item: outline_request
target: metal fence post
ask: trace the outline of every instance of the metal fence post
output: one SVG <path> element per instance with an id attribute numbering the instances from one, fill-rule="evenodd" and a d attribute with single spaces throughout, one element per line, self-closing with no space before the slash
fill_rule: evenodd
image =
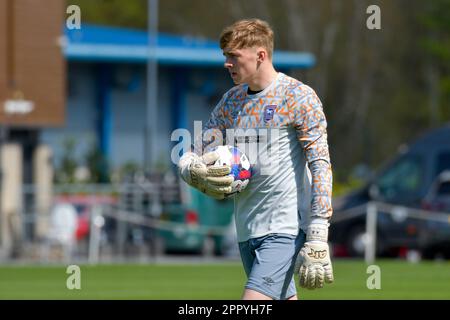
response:
<path id="1" fill-rule="evenodd" d="M 367 264 L 371 264 L 375 261 L 376 255 L 376 247 L 377 213 L 377 208 L 375 202 L 369 202 L 367 206 L 366 227 L 365 251 L 365 261 Z"/>
<path id="2" fill-rule="evenodd" d="M 89 256 L 88 258 L 89 264 L 97 264 L 99 261 L 100 245 L 101 229 L 104 224 L 104 219 L 101 213 L 101 206 L 95 205 L 92 210 L 92 213 L 90 227 L 89 250 Z"/>

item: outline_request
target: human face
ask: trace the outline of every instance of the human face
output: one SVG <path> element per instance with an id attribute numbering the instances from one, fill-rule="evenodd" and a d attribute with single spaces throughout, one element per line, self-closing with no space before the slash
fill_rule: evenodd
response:
<path id="1" fill-rule="evenodd" d="M 235 49 L 229 50 L 225 49 L 223 53 L 226 59 L 224 65 L 224 66 L 229 72 L 232 79 L 235 84 L 240 84 L 245 83 L 250 84 L 256 76 L 258 69 L 258 56 L 256 48 L 245 48 L 241 49 Z"/>

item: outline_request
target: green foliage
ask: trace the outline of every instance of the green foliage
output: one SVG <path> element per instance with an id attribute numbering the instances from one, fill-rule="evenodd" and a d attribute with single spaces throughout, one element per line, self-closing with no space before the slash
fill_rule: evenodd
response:
<path id="1" fill-rule="evenodd" d="M 135 161 L 128 161 L 115 171 L 112 175 L 112 181 L 115 182 L 119 183 L 124 181 L 128 178 L 132 177 L 135 173 L 142 172 L 143 170 L 141 165 L 140 165 Z"/>
<path id="2" fill-rule="evenodd" d="M 55 174 L 56 182 L 61 183 L 74 183 L 76 179 L 75 178 L 75 172 L 78 165 L 77 161 L 75 157 L 75 150 L 76 142 L 74 138 L 68 138 L 63 141 L 63 156 L 61 160 L 61 163 Z"/>
<path id="3" fill-rule="evenodd" d="M 450 121 L 450 108 L 449 104 L 450 98 L 450 1 L 446 0 L 435 0 L 433 1 L 427 1 L 422 3 L 422 10 L 417 16 L 417 20 L 424 29 L 419 36 L 419 43 L 425 54 L 426 59 L 434 66 L 437 71 L 439 79 L 438 95 L 440 99 L 441 103 L 439 107 L 440 122 Z"/>
<path id="4" fill-rule="evenodd" d="M 147 25 L 147 0 L 134 0 L 130 1 L 116 0 L 67 0 L 67 5 L 78 5 L 81 10 L 81 21 L 84 22 L 91 23 L 114 26 L 118 26 L 145 29 Z"/>
<path id="5" fill-rule="evenodd" d="M 77 142 L 75 138 L 71 137 L 68 137 L 63 140 L 62 145 L 63 155 L 60 164 L 56 166 L 55 182 L 58 183 L 70 184 L 75 183 L 105 183 L 109 182 L 109 173 L 107 160 L 98 148 L 96 143 L 92 143 L 90 148 L 83 156 L 77 156 L 76 149 Z"/>
<path id="6" fill-rule="evenodd" d="M 133 161 L 128 161 L 122 166 L 121 170 L 121 174 L 124 176 L 129 175 L 141 170 L 142 169 L 140 165 L 137 162 Z"/>
<path id="7" fill-rule="evenodd" d="M 85 156 L 87 167 L 89 169 L 90 177 L 90 183 L 106 183 L 110 182 L 109 173 L 108 163 L 106 158 L 101 152 L 97 146 L 96 143 L 92 143 L 89 150 Z"/>
<path id="8" fill-rule="evenodd" d="M 358 189 L 363 186 L 365 182 L 363 180 L 355 178 L 350 178 L 346 181 L 340 181 L 335 179 L 333 183 L 333 197 L 336 197 L 344 195 L 352 191 L 354 191 Z"/>
<path id="9" fill-rule="evenodd" d="M 240 18 L 256 17 L 268 20 L 275 30 L 275 48 L 296 51 L 309 51 L 317 57 L 317 65 L 311 70 L 287 71 L 315 89 L 323 103 L 328 123 L 328 136 L 334 168 L 348 172 L 357 164 L 363 162 L 374 169 L 396 152 L 399 145 L 412 141 L 415 137 L 426 130 L 450 121 L 450 7 L 449 0 L 415 1 L 402 0 L 388 1 L 304 0 L 300 1 L 282 0 L 230 0 L 213 2 L 206 0 L 159 0 L 159 31 L 182 35 L 199 36 L 217 40 L 222 28 Z M 147 29 L 147 0 L 73 0 L 66 3 L 80 5 L 83 22 Z M 381 30 L 368 30 L 365 25 L 367 16 L 366 9 L 370 4 L 378 4 L 381 9 Z M 356 182 L 346 182 L 345 177 L 336 181 L 336 193 L 347 189 L 346 185 L 353 186 Z M 437 79 L 435 84 L 428 77 L 429 69 L 434 70 Z M 329 55 L 325 55 L 327 48 L 331 48 Z M 163 165 L 158 170 L 167 170 Z"/>

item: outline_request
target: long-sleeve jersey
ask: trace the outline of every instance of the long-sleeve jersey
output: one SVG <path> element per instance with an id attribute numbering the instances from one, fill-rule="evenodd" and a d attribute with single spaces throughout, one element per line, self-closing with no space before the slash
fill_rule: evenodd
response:
<path id="1" fill-rule="evenodd" d="M 247 93 L 249 85 L 243 84 L 234 87 L 225 94 L 213 111 L 209 120 L 203 128 L 203 149 L 221 143 L 216 133 L 220 133 L 227 144 L 235 145 L 247 155 L 252 165 L 252 177 L 246 189 L 235 196 L 235 213 L 238 242 L 272 233 L 283 233 L 297 235 L 300 228 L 306 231 L 311 219 L 316 217 L 328 219 L 332 214 L 331 198 L 332 192 L 332 172 L 327 140 L 327 124 L 321 103 L 313 89 L 299 81 L 279 72 L 276 79 L 261 92 L 251 95 Z M 211 136 L 215 136 L 215 140 L 208 140 Z"/>

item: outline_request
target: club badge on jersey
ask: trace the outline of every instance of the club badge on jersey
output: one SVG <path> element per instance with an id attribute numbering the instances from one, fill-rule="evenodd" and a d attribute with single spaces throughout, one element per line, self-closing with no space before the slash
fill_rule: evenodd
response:
<path id="1" fill-rule="evenodd" d="M 267 105 L 269 106 L 265 106 L 264 111 L 264 122 L 266 122 L 266 123 L 272 120 L 274 116 L 276 107 L 278 106 L 274 105 Z"/>

